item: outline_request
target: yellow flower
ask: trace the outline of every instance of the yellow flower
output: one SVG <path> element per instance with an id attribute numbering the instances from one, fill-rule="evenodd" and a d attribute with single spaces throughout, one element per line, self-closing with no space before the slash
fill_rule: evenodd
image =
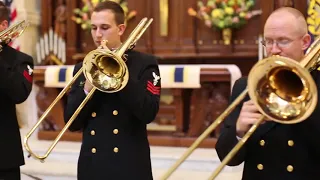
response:
<path id="1" fill-rule="evenodd" d="M 243 18 L 244 17 L 246 16 L 246 13 L 244 12 L 242 12 L 238 15 Z"/>
<path id="2" fill-rule="evenodd" d="M 233 8 L 229 7 L 227 7 L 224 9 L 225 13 L 226 13 L 230 15 L 232 15 L 234 12 Z"/>
<path id="3" fill-rule="evenodd" d="M 77 24 L 79 24 L 83 21 L 82 20 L 81 18 L 77 18 L 76 21 Z"/>
<path id="4" fill-rule="evenodd" d="M 81 27 L 83 29 L 87 29 L 88 28 L 87 24 L 82 24 Z"/>
<path id="5" fill-rule="evenodd" d="M 215 9 L 211 12 L 211 16 L 214 18 L 222 18 L 223 16 L 223 11 L 220 9 Z"/>
<path id="6" fill-rule="evenodd" d="M 99 0 L 91 0 L 91 1 L 93 5 L 94 6 L 95 6 L 101 1 Z"/>

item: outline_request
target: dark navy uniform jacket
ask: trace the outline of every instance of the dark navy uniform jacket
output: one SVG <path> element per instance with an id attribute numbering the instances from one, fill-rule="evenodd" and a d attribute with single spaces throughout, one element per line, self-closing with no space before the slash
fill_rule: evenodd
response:
<path id="1" fill-rule="evenodd" d="M 154 120 L 159 110 L 160 92 L 161 87 L 159 69 L 157 59 L 153 56 L 134 51 L 129 51 L 126 63 L 129 70 L 129 81 L 125 88 L 118 92 L 114 93 L 104 93 L 97 90 L 70 127 L 70 131 L 83 131 L 83 136 L 81 150 L 78 165 L 78 180 L 84 180 L 153 180 L 150 156 L 150 149 L 147 134 L 146 125 Z M 84 87 L 85 78 L 82 74 L 73 85 L 68 95 L 67 105 L 65 109 L 65 121 L 68 121 L 79 105 L 85 99 L 86 95 L 83 89 Z M 74 74 L 80 69 L 82 63 L 75 65 Z"/>
<path id="2" fill-rule="evenodd" d="M 242 180 L 315 180 L 320 179 L 320 113 L 319 99 L 320 71 L 313 71 L 312 73 L 318 88 L 318 103 L 316 109 L 310 117 L 304 121 L 296 124 L 288 125 L 267 121 L 261 125 L 257 129 L 242 148 L 228 164 L 230 166 L 236 166 L 244 162 L 244 168 Z M 222 129 L 221 134 L 216 145 L 216 149 L 221 162 L 223 159 L 235 145 L 238 141 L 236 137 L 236 124 L 243 102 L 249 100 L 248 95 L 235 109 L 226 120 Z M 245 88 L 247 84 L 247 78 L 240 78 L 234 85 L 232 92 L 231 101 L 233 101 Z"/>
<path id="3" fill-rule="evenodd" d="M 24 159 L 19 126 L 17 119 L 16 112 L 16 105 L 21 103 L 25 101 L 28 97 L 32 89 L 33 75 L 33 71 L 34 65 L 32 57 L 22 52 L 16 50 L 9 46 L 4 46 L 3 50 L 0 53 L 0 116 L 1 114 L 0 121 L 1 122 L 0 129 L 0 172 L 2 168 L 3 169 L 17 168 L 25 163 Z"/>

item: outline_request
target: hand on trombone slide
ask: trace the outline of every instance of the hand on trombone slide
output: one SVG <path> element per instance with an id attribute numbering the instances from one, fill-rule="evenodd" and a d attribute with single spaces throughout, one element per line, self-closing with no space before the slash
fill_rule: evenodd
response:
<path id="1" fill-rule="evenodd" d="M 247 133 L 247 132 L 254 123 L 255 125 L 255 122 L 259 121 L 259 119 L 263 116 L 259 111 L 257 107 L 252 100 L 250 100 L 245 102 L 244 102 L 237 121 L 236 126 L 237 136 L 239 137 L 243 137 L 243 135 Z M 265 121 L 270 121 L 266 119 L 264 119 L 264 120 L 261 124 L 265 123 Z"/>

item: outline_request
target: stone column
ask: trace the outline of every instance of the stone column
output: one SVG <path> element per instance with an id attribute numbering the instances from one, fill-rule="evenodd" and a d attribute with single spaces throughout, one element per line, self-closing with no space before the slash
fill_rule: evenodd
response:
<path id="1" fill-rule="evenodd" d="M 24 32 L 17 40 L 20 45 L 20 51 L 26 53 L 34 58 L 34 63 L 36 63 L 36 44 L 39 39 L 39 32 L 38 28 L 40 24 L 40 15 L 41 5 L 40 7 L 41 0 L 15 0 L 14 2 L 17 9 L 17 17 L 18 21 L 21 20 L 25 20 L 30 24 Z M 17 106 L 17 112 L 18 120 L 22 123 L 22 127 L 21 131 L 28 131 L 34 124 L 37 119 L 37 115 L 36 111 L 37 111 L 35 98 L 37 87 L 33 84 L 33 89 L 30 95 L 26 101 L 18 105 Z"/>

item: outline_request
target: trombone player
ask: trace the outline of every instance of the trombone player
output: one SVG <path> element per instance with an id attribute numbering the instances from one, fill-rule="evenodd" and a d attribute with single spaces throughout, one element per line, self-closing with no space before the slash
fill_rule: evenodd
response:
<path id="1" fill-rule="evenodd" d="M 0 102 L 1 106 L 0 111 L 1 116 L 0 120 L 1 124 L 0 129 L 0 179 L 9 180 L 18 180 L 21 178 L 20 171 L 20 166 L 25 164 L 18 121 L 16 114 L 16 104 L 19 104 L 25 101 L 29 96 L 32 89 L 33 79 L 33 73 L 32 73 L 34 65 L 32 57 L 13 48 L 6 44 L 7 42 L 1 43 L 0 62 Z M 9 10 L 1 0 L 0 3 L 0 31 L 4 31 L 8 28 L 9 20 Z"/>
<path id="2" fill-rule="evenodd" d="M 161 86 L 159 70 L 157 59 L 153 56 L 137 52 L 133 50 L 126 51 L 127 57 L 126 64 L 129 70 L 129 79 L 128 83 L 121 91 L 114 93 L 106 93 L 97 91 L 85 106 L 71 125 L 69 129 L 72 131 L 83 131 L 82 145 L 78 162 L 78 180 L 87 180 L 114 179 L 125 180 L 129 179 L 146 180 L 153 180 L 150 156 L 150 149 L 147 134 L 146 125 L 153 121 L 159 109 L 160 91 Z M 120 5 L 112 1 L 105 1 L 97 4 L 91 16 L 91 20 L 92 26 L 91 33 L 96 46 L 100 46 L 103 40 L 107 40 L 106 46 L 110 49 L 117 49 L 121 44 L 121 37 L 125 31 L 124 16 L 124 12 Z M 93 88 L 82 74 L 72 86 L 67 99 L 67 104 L 65 110 L 65 121 L 67 122 L 89 92 Z M 82 63 L 75 65 L 74 74 L 81 68 Z"/>
<path id="3" fill-rule="evenodd" d="M 316 108 L 310 117 L 304 121 L 293 125 L 280 124 L 272 121 L 265 120 L 263 124 L 256 130 L 246 143 L 228 163 L 229 166 L 236 166 L 244 162 L 244 167 L 242 180 L 286 180 L 284 179 L 297 180 L 318 179 L 320 176 L 320 167 L 319 163 L 320 159 L 320 141 L 318 137 L 320 133 L 320 123 L 319 118 L 320 108 L 318 104 Z M 268 56 L 278 55 L 290 58 L 299 61 L 303 59 L 305 50 L 310 46 L 311 38 L 307 30 L 307 24 L 302 13 L 295 9 L 290 7 L 283 7 L 274 11 L 268 18 L 264 27 L 264 38 L 263 42 Z M 235 109 L 224 122 L 224 126 L 221 131 L 221 134 L 216 145 L 216 150 L 221 161 L 225 157 L 255 122 L 262 116 L 255 105 L 247 96 Z M 243 77 L 236 81 L 233 88 L 230 101 L 232 102 L 247 85 L 247 78 Z M 312 76 L 316 82 L 318 91 L 320 90 L 320 72 L 317 70 L 311 72 Z"/>

